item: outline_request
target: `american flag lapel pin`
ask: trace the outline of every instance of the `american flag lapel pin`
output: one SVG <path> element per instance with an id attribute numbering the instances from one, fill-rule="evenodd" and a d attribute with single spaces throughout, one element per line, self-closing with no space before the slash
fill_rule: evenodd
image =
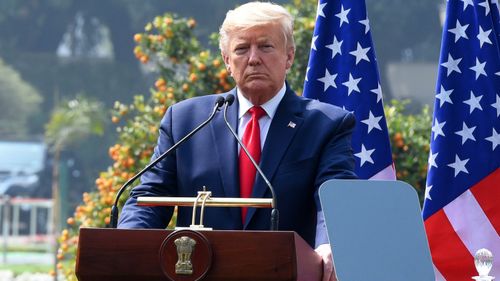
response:
<path id="1" fill-rule="evenodd" d="M 296 127 L 296 123 L 295 123 L 291 121 L 290 121 L 287 126 L 287 127 L 294 128 Z"/>

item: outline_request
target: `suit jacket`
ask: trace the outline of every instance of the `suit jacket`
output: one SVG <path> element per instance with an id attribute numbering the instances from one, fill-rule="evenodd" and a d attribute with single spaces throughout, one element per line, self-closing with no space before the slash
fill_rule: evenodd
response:
<path id="1" fill-rule="evenodd" d="M 351 134 L 355 123 L 354 116 L 350 113 L 332 105 L 300 97 L 287 87 L 286 93 L 279 105 L 270 126 L 261 156 L 260 167 L 273 185 L 277 198 L 277 207 L 280 213 L 279 230 L 297 231 L 313 248 L 315 244 L 316 222 L 317 212 L 321 210 L 318 194 L 318 187 L 326 180 L 336 178 L 355 178 L 354 169 L 354 160 L 351 147 Z M 141 184 L 131 190 L 130 197 L 123 208 L 119 222 L 119 228 L 165 228 L 171 219 L 173 208 L 161 207 L 144 207 L 136 206 L 136 198 L 140 196 L 195 196 L 204 186 L 211 191 L 213 197 L 239 197 L 238 144 L 224 123 L 222 112 L 218 112 L 212 122 L 183 144 L 174 152 L 141 177 Z M 170 106 L 161 122 L 160 133 L 153 157 L 156 158 L 206 119 L 213 109 L 217 95 L 209 95 L 189 99 Z M 204 225 L 218 230 L 231 229 L 270 230 L 270 209 L 248 208 L 245 225 L 241 224 L 241 208 L 205 207 Z M 262 177 L 257 176 L 251 197 L 258 198 L 272 197 Z M 190 226 L 191 220 L 192 208 L 185 207 L 178 210 L 177 226 Z M 228 110 L 228 119 L 234 129 L 238 127 L 238 99 Z M 231 93 L 236 96 L 236 88 L 224 95 Z"/>

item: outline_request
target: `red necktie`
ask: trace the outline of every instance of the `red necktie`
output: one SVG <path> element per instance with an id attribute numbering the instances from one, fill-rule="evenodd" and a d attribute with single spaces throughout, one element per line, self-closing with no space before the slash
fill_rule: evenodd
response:
<path id="1" fill-rule="evenodd" d="M 255 106 L 249 109 L 251 116 L 251 118 L 246 127 L 242 140 L 244 144 L 258 165 L 260 161 L 261 151 L 260 132 L 259 119 L 265 115 L 266 113 L 261 107 Z M 241 148 L 239 156 L 240 193 L 240 198 L 248 198 L 251 196 L 256 174 L 256 169 L 244 151 Z M 247 211 L 247 207 L 242 208 L 242 221 L 244 225 Z"/>

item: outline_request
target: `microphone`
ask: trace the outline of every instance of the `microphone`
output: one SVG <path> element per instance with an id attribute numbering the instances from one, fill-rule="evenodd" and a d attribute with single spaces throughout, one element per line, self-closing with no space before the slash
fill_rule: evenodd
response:
<path id="1" fill-rule="evenodd" d="M 118 220 L 118 203 L 119 199 L 128 186 L 143 174 L 149 170 L 173 151 L 180 145 L 186 141 L 197 132 L 206 125 L 213 119 L 215 115 L 220 109 L 223 105 L 225 101 L 224 97 L 219 96 L 216 101 L 213 109 L 210 115 L 204 122 L 199 125 L 180 140 L 163 153 L 156 159 L 149 164 L 138 173 L 131 178 L 123 185 L 119 189 L 115 198 L 115 201 L 111 209 L 110 222 L 112 228 L 116 228 Z"/>
<path id="2" fill-rule="evenodd" d="M 272 200 L 271 225 L 271 231 L 278 231 L 279 217 L 279 212 L 277 208 L 276 197 L 275 192 L 273 187 L 255 160 L 251 155 L 246 147 L 239 138 L 238 136 L 227 120 L 227 111 L 228 107 L 232 105 L 235 99 L 234 95 L 230 94 L 226 97 L 225 106 L 223 114 L 225 123 L 228 128 L 237 141 L 256 169 L 265 182 L 271 192 L 272 196 Z"/>

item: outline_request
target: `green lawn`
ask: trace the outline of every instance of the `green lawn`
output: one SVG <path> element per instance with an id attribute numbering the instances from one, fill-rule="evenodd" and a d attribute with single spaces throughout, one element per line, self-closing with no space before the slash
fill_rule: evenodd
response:
<path id="1" fill-rule="evenodd" d="M 18 275 L 22 273 L 49 273 L 54 267 L 53 265 L 41 264 L 13 264 L 15 265 L 6 264 L 8 265 L 0 264 L 0 270 L 7 270 L 11 271 L 15 274 L 13 275 Z"/>
<path id="2" fill-rule="evenodd" d="M 7 250 L 7 252 L 36 252 L 43 253 L 48 251 L 49 250 L 54 250 L 49 246 L 41 244 L 29 244 L 23 245 L 17 244 L 15 245 L 8 245 Z"/>

